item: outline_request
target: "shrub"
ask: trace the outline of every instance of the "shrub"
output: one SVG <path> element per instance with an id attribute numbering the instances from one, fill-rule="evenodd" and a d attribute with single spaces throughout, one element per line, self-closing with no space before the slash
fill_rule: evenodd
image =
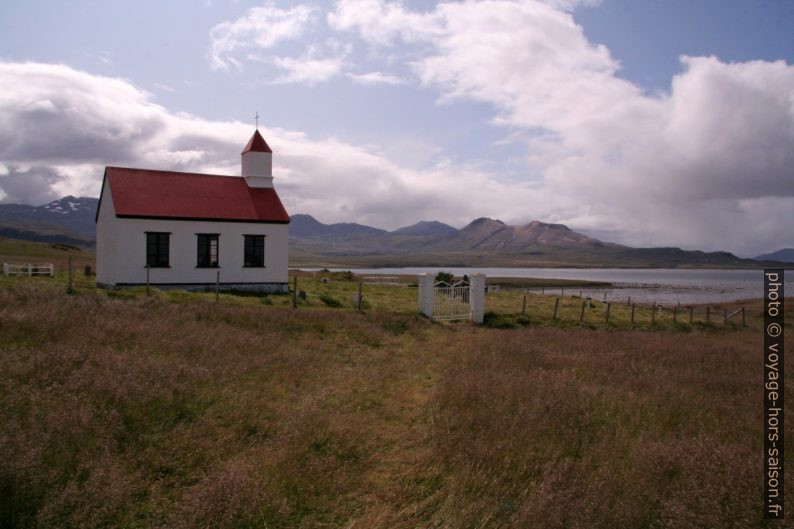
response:
<path id="1" fill-rule="evenodd" d="M 437 273 L 435 277 L 435 282 L 444 282 L 450 284 L 450 285 L 454 283 L 454 275 L 451 273 L 442 271 Z"/>
<path id="2" fill-rule="evenodd" d="M 319 299 L 327 306 L 333 308 L 337 308 L 342 306 L 342 302 L 333 297 L 326 294 L 320 294 Z"/>
<path id="3" fill-rule="evenodd" d="M 483 325 L 490 328 L 507 329 L 514 328 L 517 324 L 508 317 L 503 316 L 492 311 L 489 311 L 484 314 Z"/>

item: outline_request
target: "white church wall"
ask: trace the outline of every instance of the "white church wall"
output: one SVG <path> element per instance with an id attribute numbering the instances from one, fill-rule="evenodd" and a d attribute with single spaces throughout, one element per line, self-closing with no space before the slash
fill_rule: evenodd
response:
<path id="1" fill-rule="evenodd" d="M 125 218 L 116 218 L 108 194 L 102 200 L 97 236 L 97 282 L 108 286 L 119 285 L 144 284 L 146 280 L 146 232 L 169 232 L 169 267 L 153 267 L 149 269 L 149 282 L 153 285 L 201 285 L 214 285 L 219 270 L 221 284 L 239 284 L 288 283 L 288 224 Z M 197 234 L 219 234 L 218 268 L 201 268 L 197 266 Z M 243 267 L 244 257 L 244 235 L 265 235 L 265 267 Z"/>
<path id="2" fill-rule="evenodd" d="M 105 185 L 102 190 L 100 201 L 101 207 L 98 213 L 96 228 L 96 279 L 98 284 L 113 284 L 116 266 L 116 250 L 117 240 L 115 236 L 115 231 L 114 224 L 116 220 L 115 209 L 110 191 L 109 186 Z"/>

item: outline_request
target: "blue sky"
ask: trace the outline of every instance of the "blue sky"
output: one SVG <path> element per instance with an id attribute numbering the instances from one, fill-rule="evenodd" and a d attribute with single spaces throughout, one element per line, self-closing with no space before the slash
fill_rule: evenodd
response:
<path id="1" fill-rule="evenodd" d="M 238 174 L 240 150 L 252 132 L 254 112 L 259 112 L 261 129 L 275 151 L 276 185 L 291 213 L 310 213 L 323 222 L 354 221 L 391 229 L 423 220 L 439 220 L 461 227 L 478 215 L 518 224 L 535 219 L 560 223 L 607 240 L 629 244 L 729 250 L 745 256 L 794 245 L 794 37 L 794 1 L 525 0 L 451 2 L 363 0 L 328 2 L 177 1 L 161 2 L 31 1 L 0 4 L 0 201 L 40 204 L 65 194 L 97 196 L 103 167 L 110 164 Z"/>

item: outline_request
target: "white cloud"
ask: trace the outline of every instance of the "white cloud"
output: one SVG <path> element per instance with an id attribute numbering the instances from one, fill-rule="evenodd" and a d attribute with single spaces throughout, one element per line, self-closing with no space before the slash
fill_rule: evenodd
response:
<path id="1" fill-rule="evenodd" d="M 364 40 L 373 45 L 389 45 L 398 37 L 408 41 L 426 38 L 439 32 L 440 29 L 434 13 L 416 13 L 407 11 L 398 3 L 387 3 L 382 0 L 338 0 L 335 5 L 335 9 L 326 16 L 328 24 L 332 29 L 343 31 L 350 30 L 357 31 Z"/>
<path id="2" fill-rule="evenodd" d="M 0 85 L 11 88 L 0 94 L 0 155 L 7 172 L 0 176 L 0 190 L 5 202 L 42 204 L 66 194 L 98 196 L 104 165 L 116 165 L 239 175 L 239 152 L 252 132 L 250 125 L 234 122 L 208 121 L 192 115 L 171 112 L 152 102 L 152 96 L 124 80 L 87 74 L 61 65 L 0 62 Z M 276 186 L 291 213 L 311 213 L 325 222 L 354 220 L 392 229 L 423 219 L 438 218 L 461 226 L 479 215 L 524 214 L 525 208 L 540 203 L 542 198 L 525 186 L 512 187 L 499 182 L 493 174 L 449 164 L 423 170 L 409 169 L 392 162 L 374 148 L 357 146 L 331 138 L 315 140 L 299 132 L 259 127 L 274 151 Z M 471 200 L 472 196 L 490 197 L 487 205 Z M 39 100 L 53 103 L 34 111 Z M 449 193 L 449 189 L 468 189 L 466 194 Z"/>
<path id="3" fill-rule="evenodd" d="M 590 43 L 569 11 L 589 2 L 488 0 L 438 4 L 432 11 L 409 11 L 401 4 L 374 0 L 342 0 L 327 18 L 334 28 L 356 32 L 367 43 L 399 53 L 398 39 L 417 45 L 403 57 L 426 86 L 437 88 L 443 101 L 480 101 L 493 105 L 496 123 L 532 134 L 527 142 L 527 162 L 533 173 L 542 175 L 537 190 L 558 207 L 542 206 L 533 216 L 569 223 L 577 227 L 622 233 L 622 241 L 635 244 L 666 244 L 709 249 L 725 248 L 748 253 L 794 242 L 784 226 L 794 222 L 794 67 L 783 62 L 725 63 L 714 57 L 684 57 L 669 94 L 648 95 L 635 85 L 617 76 L 620 65 L 606 47 Z M 759 214 L 772 199 L 778 222 L 759 222 Z"/>
<path id="4" fill-rule="evenodd" d="M 339 74 L 344 64 L 345 52 L 335 56 L 319 58 L 315 50 L 311 48 L 302 56 L 297 58 L 287 57 L 275 57 L 271 60 L 275 66 L 286 73 L 275 79 L 274 83 L 296 83 L 310 85 L 326 81 Z"/>
<path id="5" fill-rule="evenodd" d="M 241 53 L 254 53 L 271 48 L 280 42 L 299 37 L 311 23 L 315 8 L 304 5 L 299 5 L 289 9 L 278 8 L 272 2 L 263 6 L 251 8 L 241 17 L 233 21 L 225 21 L 214 26 L 210 31 L 210 46 L 209 57 L 211 66 L 216 69 L 227 69 L 231 66 L 240 67 L 242 63 L 236 54 Z"/>
<path id="6" fill-rule="evenodd" d="M 168 85 L 156 82 L 152 84 L 157 88 L 163 91 L 171 93 L 174 93 L 176 90 L 172 87 Z"/>
<path id="7" fill-rule="evenodd" d="M 584 6 L 588 7 L 600 5 L 602 2 L 602 0 L 540 0 L 545 3 L 559 9 L 566 10 L 570 11 L 580 6 Z"/>
<path id="8" fill-rule="evenodd" d="M 376 85 L 380 84 L 393 85 L 404 84 L 406 81 L 394 75 L 378 71 L 374 71 L 361 74 L 355 74 L 349 73 L 348 77 L 358 84 L 369 85 Z"/>
<path id="9" fill-rule="evenodd" d="M 275 152 L 277 183 L 291 212 L 309 212 L 325 222 L 354 221 L 390 228 L 432 218 L 460 226 L 480 215 L 515 223 L 536 219 L 569 224 L 574 228 L 616 234 L 617 243 L 731 250 L 746 255 L 793 245 L 794 199 L 794 67 L 783 62 L 727 63 L 713 57 L 685 57 L 668 93 L 650 95 L 618 75 L 620 64 L 606 48 L 590 42 L 569 11 L 588 2 L 490 0 L 440 3 L 429 11 L 411 11 L 400 3 L 371 0 L 341 0 L 327 16 L 328 25 L 342 38 L 360 38 L 377 58 L 387 55 L 394 61 L 349 76 L 354 82 L 394 82 L 382 69 L 409 68 L 426 87 L 437 90 L 440 99 L 455 105 L 471 101 L 492 105 L 494 122 L 505 125 L 506 135 L 526 142 L 526 166 L 534 181 L 511 182 L 481 168 L 448 163 L 410 168 L 411 161 L 330 138 L 321 140 L 283 129 L 263 130 Z M 52 195 L 98 185 L 99 175 L 88 168 L 109 163 L 229 173 L 237 173 L 239 148 L 251 132 L 249 125 L 212 122 L 193 116 L 172 113 L 154 103 L 152 96 L 123 80 L 93 76 L 62 66 L 0 63 L 0 86 L 11 87 L 0 94 L 0 159 L 9 171 L 0 180 L 4 201 L 40 199 L 42 188 Z M 351 44 L 301 44 L 307 51 L 298 58 L 276 53 L 273 44 L 239 44 L 217 53 L 227 66 L 249 54 L 283 72 L 278 82 L 317 83 L 350 71 Z"/>
<path id="10" fill-rule="evenodd" d="M 287 9 L 278 8 L 272 2 L 262 6 L 249 9 L 243 17 L 216 25 L 210 32 L 210 51 L 209 55 L 211 66 L 216 69 L 229 69 L 230 65 L 241 70 L 244 63 L 251 62 L 273 66 L 281 74 L 276 74 L 272 82 L 276 84 L 303 84 L 311 86 L 328 80 L 340 73 L 351 50 L 351 46 L 329 38 L 325 43 L 308 45 L 301 56 L 285 55 L 279 47 L 281 43 L 301 37 L 315 22 L 316 7 L 300 5 Z"/>

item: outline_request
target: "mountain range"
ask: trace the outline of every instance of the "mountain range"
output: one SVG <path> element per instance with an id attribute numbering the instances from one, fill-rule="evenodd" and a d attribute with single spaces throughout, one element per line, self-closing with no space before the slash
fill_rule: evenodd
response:
<path id="1" fill-rule="evenodd" d="M 0 204 L 0 236 L 26 240 L 75 245 L 87 247 L 93 246 L 95 239 L 95 216 L 99 200 L 96 198 L 68 196 L 41 206 L 35 206 L 16 204 Z"/>
<path id="2" fill-rule="evenodd" d="M 476 219 L 461 229 L 436 221 L 423 221 L 391 231 L 354 223 L 325 224 L 306 214 L 291 215 L 290 234 L 290 263 L 297 266 L 547 266 L 675 267 L 680 266 L 721 267 L 757 267 L 763 265 L 758 261 L 739 258 L 727 252 L 686 251 L 679 248 L 636 248 L 600 241 L 572 230 L 564 225 L 535 221 L 522 225 L 508 225 L 501 221 L 484 217 Z M 0 205 L 0 236 L 21 239 L 91 247 L 95 239 L 95 214 L 98 203 L 97 198 L 68 196 L 41 206 L 6 204 Z M 764 261 L 793 262 L 794 249 L 787 249 L 755 258 Z"/>
<path id="3" fill-rule="evenodd" d="M 616 247 L 578 233 L 561 224 L 548 224 L 537 221 L 521 226 L 510 226 L 497 219 L 479 218 L 460 230 L 437 221 L 423 221 L 391 232 L 358 224 L 345 223 L 324 225 L 309 215 L 297 214 L 291 217 L 290 236 L 291 242 L 306 251 L 312 251 L 321 255 L 344 255 L 411 252 L 441 252 L 482 251 L 504 253 L 533 254 L 548 246 L 585 248 Z"/>
<path id="4" fill-rule="evenodd" d="M 572 230 L 564 225 L 533 221 L 524 225 L 509 225 L 496 219 L 478 218 L 460 230 L 436 221 L 425 221 L 390 232 L 357 224 L 322 224 L 310 215 L 296 214 L 291 217 L 290 236 L 290 260 L 293 265 L 398 266 L 486 266 L 585 267 L 594 266 L 629 267 L 758 267 L 760 262 L 740 258 L 728 252 L 685 251 L 679 248 L 636 248 L 600 241 Z"/>
<path id="5" fill-rule="evenodd" d="M 770 261 L 774 261 L 788 263 L 794 263 L 794 248 L 786 248 L 770 253 L 762 254 L 753 258 L 757 260 Z"/>

